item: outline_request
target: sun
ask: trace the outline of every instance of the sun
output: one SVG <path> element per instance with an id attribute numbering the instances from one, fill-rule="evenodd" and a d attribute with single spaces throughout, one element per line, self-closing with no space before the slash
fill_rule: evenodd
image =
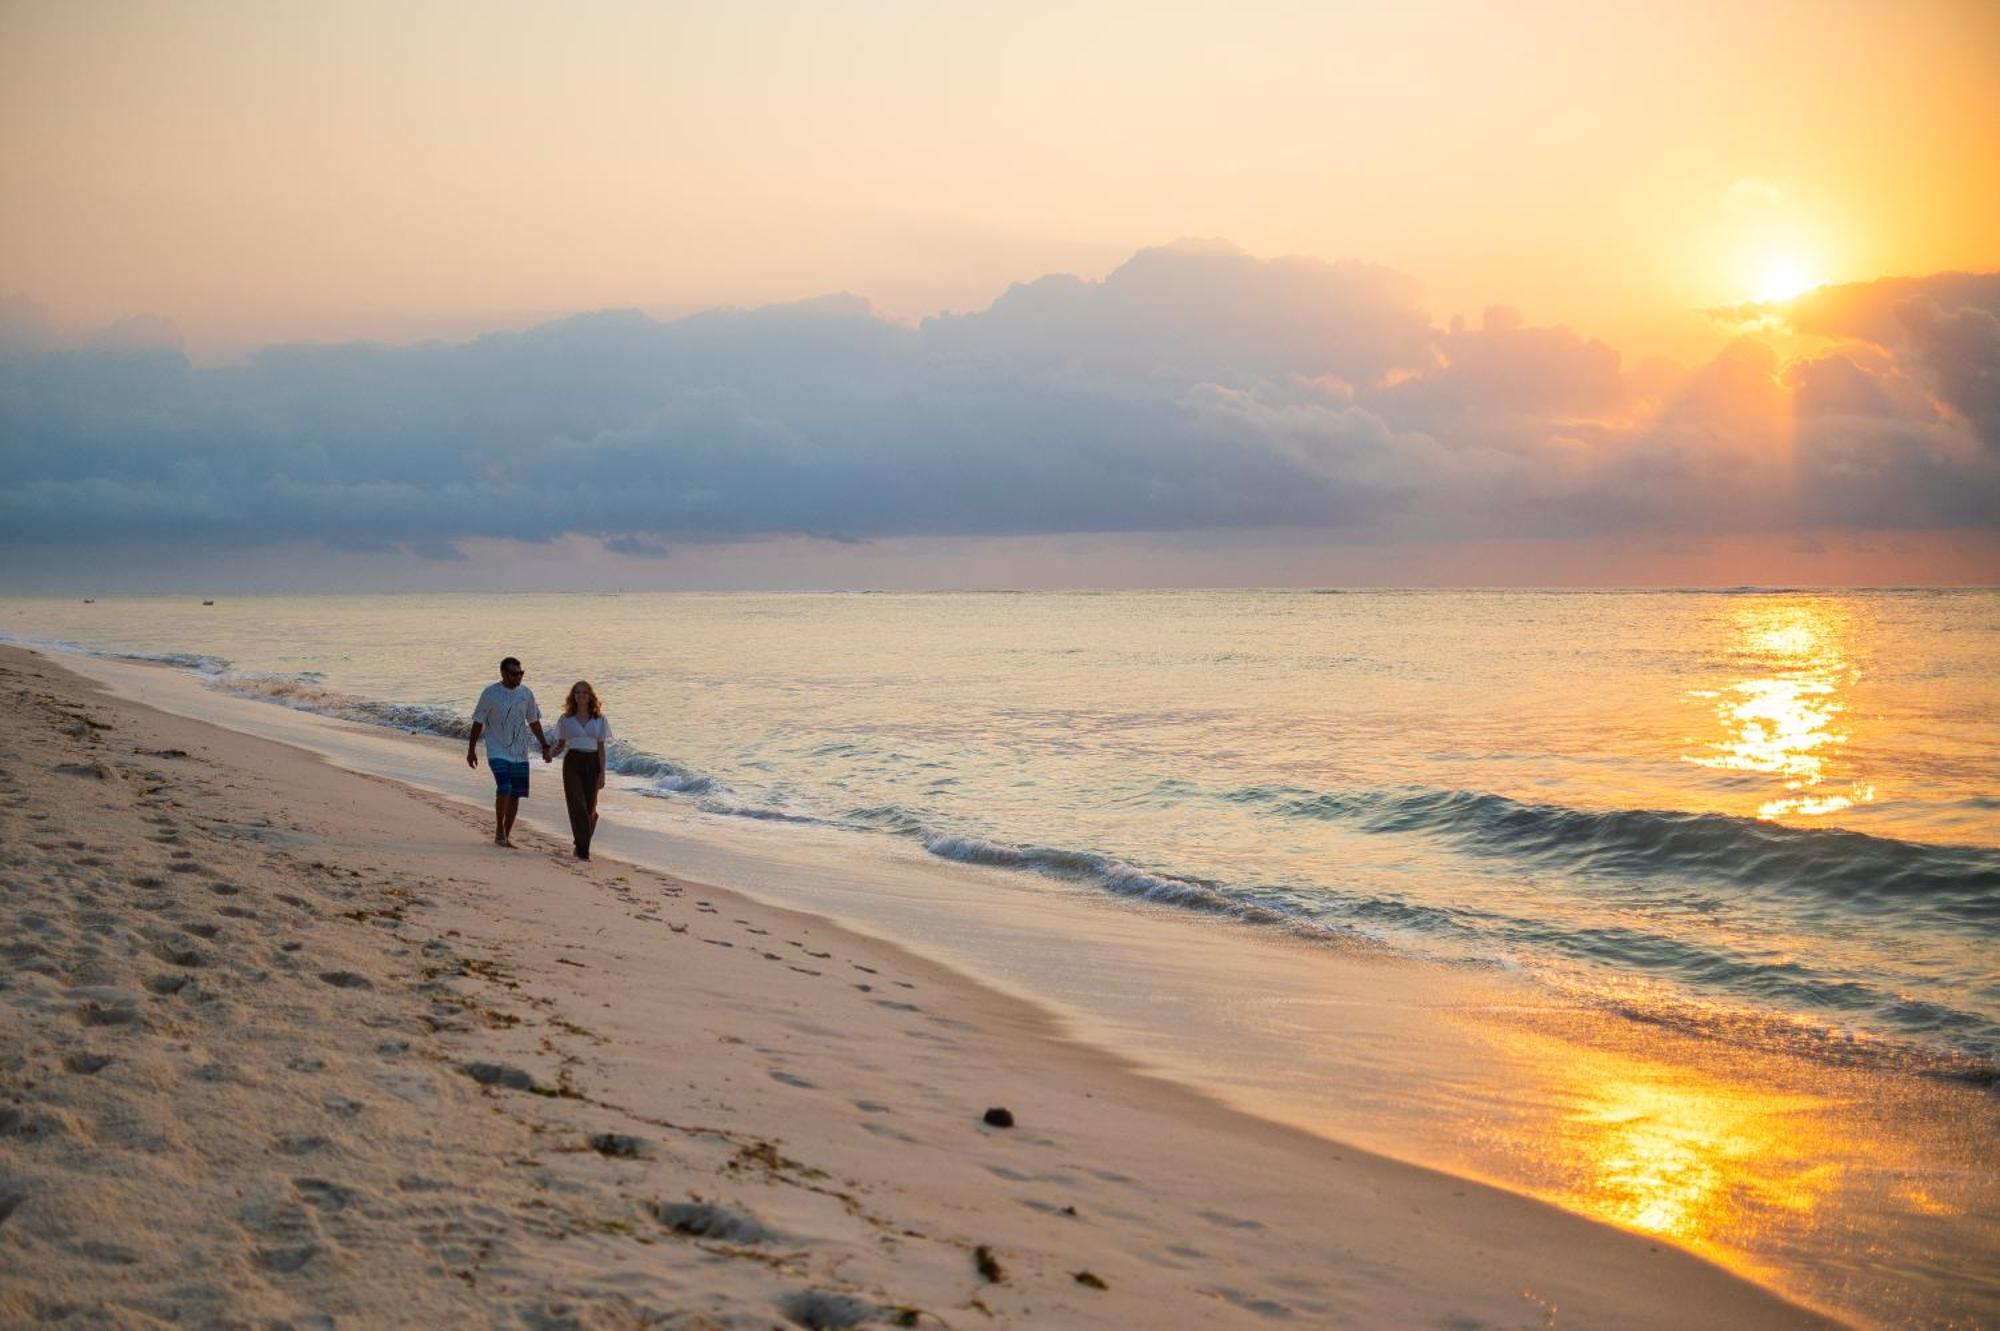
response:
<path id="1" fill-rule="evenodd" d="M 1764 304 L 1788 301 L 1822 283 L 1822 279 L 1814 276 L 1804 259 L 1794 251 L 1772 256 L 1765 261 L 1758 274 L 1755 302 Z"/>

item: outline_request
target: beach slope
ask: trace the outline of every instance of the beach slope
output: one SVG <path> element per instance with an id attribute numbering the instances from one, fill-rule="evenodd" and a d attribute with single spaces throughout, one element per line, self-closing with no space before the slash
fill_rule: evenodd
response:
<path id="1" fill-rule="evenodd" d="M 1830 1323 L 1690 1255 L 1482 1185 L 1385 1160 L 1238 1114 L 1067 1039 L 1049 1015 L 885 944 L 740 896 L 602 859 L 586 867 L 532 833 L 514 853 L 491 846 L 484 811 L 339 770 L 299 751 L 122 702 L 35 654 L 0 650 L 0 947 L 0 1324 L 69 1326 L 972 1327 L 1804 1327 Z M 536 798 L 560 797 L 540 771 Z"/>

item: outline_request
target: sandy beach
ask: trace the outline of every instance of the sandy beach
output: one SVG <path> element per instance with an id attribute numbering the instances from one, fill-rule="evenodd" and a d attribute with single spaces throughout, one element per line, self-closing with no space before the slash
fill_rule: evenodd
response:
<path id="1" fill-rule="evenodd" d="M 14 723 L 0 739 L 0 929 L 8 954 L 0 995 L 0 1321 L 12 1325 L 695 1327 L 979 1326 L 1773 1327 L 1833 1324 L 1686 1253 L 1496 1189 L 1387 1160 L 1231 1111 L 1072 1040 L 1039 1008 L 827 922 L 602 857 L 586 867 L 539 833 L 512 854 L 489 845 L 483 811 L 338 769 L 306 753 L 117 700 L 44 658 L 7 648 L 0 671 Z"/>

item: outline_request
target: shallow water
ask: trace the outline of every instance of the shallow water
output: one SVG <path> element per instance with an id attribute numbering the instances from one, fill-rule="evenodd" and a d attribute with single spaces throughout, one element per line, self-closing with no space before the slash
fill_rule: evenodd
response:
<path id="1" fill-rule="evenodd" d="M 1995 1296 L 1951 1289 L 1994 1269 L 1995 1186 L 1978 1164 L 1992 1127 L 1936 1120 L 1991 1114 L 2000 1021 L 2000 593 L 1479 593 L 254 598 L 203 608 L 188 601 L 0 602 L 0 629 L 113 652 L 200 654 L 212 687 L 358 719 L 453 734 L 502 652 L 521 654 L 547 710 L 574 677 L 593 679 L 619 727 L 623 778 L 676 810 L 808 837 L 843 828 L 866 843 L 1003 869 L 994 881 L 1053 883 L 1116 908 L 1266 933 L 1302 948 L 1350 942 L 1504 977 L 1549 1001 L 1478 1039 L 1516 1085 L 1453 1116 L 1430 1094 L 1432 1158 L 1706 1250 L 1744 1252 L 1749 1269 L 1818 1261 L 1812 1292 L 1888 1319 L 1929 1325 Z M 1313 1026 L 1261 1025 L 1240 1097 L 1305 1125 L 1393 1145 L 1410 1137 L 1401 1107 L 1372 1122 L 1354 1088 L 1313 1080 Z M 1125 1036 L 1196 1078 L 1217 1070 L 1134 1016 Z M 1884 1281 L 1904 1281 L 1923 1296 L 1883 1298 Z M 1286 983 L 1310 995 L 1311 961 Z M 1414 1089 L 1422 1057 L 1398 1065 Z M 1860 1226 L 1836 1244 L 1826 1225 Z"/>

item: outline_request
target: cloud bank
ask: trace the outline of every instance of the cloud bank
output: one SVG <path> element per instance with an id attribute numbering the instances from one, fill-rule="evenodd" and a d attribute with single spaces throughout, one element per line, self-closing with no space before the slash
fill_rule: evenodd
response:
<path id="1" fill-rule="evenodd" d="M 305 541 L 451 561 L 464 540 L 593 537 L 615 554 L 656 561 L 678 544 L 806 536 L 852 541 L 899 537 L 1306 529 L 1417 541 L 1844 528 L 1986 529 L 2000 523 L 2000 275 L 1946 275 L 1823 288 L 1776 312 L 1823 349 L 1786 365 L 1768 343 L 1748 335 L 1703 366 L 1625 365 L 1615 348 L 1495 307 L 1474 325 L 1436 325 L 1411 278 L 1368 263 L 1253 258 L 1219 243 L 1185 243 L 1143 251 L 1098 283 L 1057 275 L 1011 288 L 986 310 L 901 326 L 850 295 L 660 322 L 632 312 L 598 313 L 459 343 L 277 346 L 231 368 L 194 368 L 159 321 L 136 319 L 78 345 L 56 346 L 30 306 L 0 302 L 0 547 L 60 548 L 134 542 L 248 546 Z"/>

